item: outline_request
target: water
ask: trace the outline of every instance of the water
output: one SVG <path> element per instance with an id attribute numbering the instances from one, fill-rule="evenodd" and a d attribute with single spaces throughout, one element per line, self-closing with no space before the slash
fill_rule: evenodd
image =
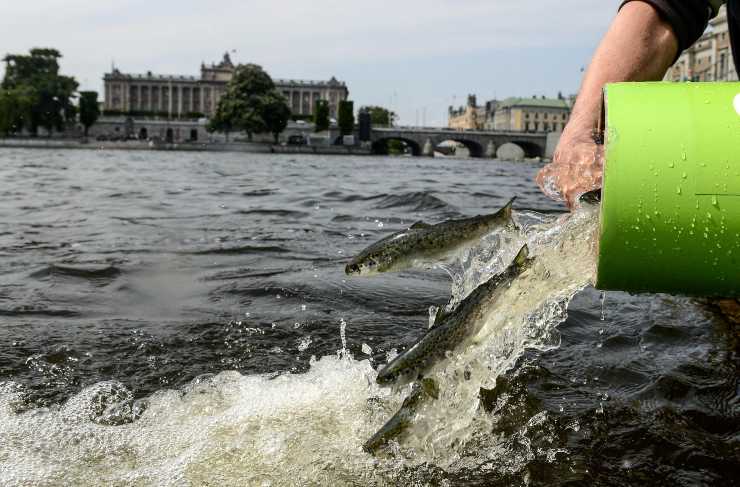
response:
<path id="1" fill-rule="evenodd" d="M 572 221 L 573 238 L 556 223 L 560 208 L 542 197 L 532 182 L 537 166 L 478 160 L 295 157 L 236 154 L 1 150 L 0 155 L 0 331 L 0 485 L 14 485 L 626 485 L 730 485 L 740 465 L 740 429 L 737 378 L 738 330 L 691 299 L 610 292 L 603 317 L 600 293 L 589 287 L 569 297 L 588 282 L 588 218 Z M 421 219 L 430 221 L 494 211 L 515 194 L 517 214 L 526 224 L 527 234 L 492 237 L 509 253 L 524 239 L 546 250 L 553 239 L 570 244 L 554 248 L 545 268 L 550 288 L 520 290 L 541 297 L 556 288 L 565 290 L 537 313 L 526 295 L 505 313 L 493 312 L 477 345 L 441 365 L 444 400 L 431 405 L 393 456 L 370 457 L 359 448 L 399 407 L 404 395 L 374 385 L 374 369 L 415 341 L 428 326 L 429 306 L 446 306 L 450 297 L 450 273 L 457 299 L 508 259 L 488 246 L 443 269 L 353 280 L 342 273 L 348 258 L 373 241 Z M 479 384 L 492 389 L 480 403 L 477 396 Z M 468 380 L 453 380 L 455 370 L 468 372 Z"/>

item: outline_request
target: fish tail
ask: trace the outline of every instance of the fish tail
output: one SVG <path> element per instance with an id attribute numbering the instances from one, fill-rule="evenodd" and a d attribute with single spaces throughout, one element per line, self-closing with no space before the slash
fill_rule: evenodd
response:
<path id="1" fill-rule="evenodd" d="M 523 266 L 526 262 L 529 256 L 529 250 L 527 245 L 525 244 L 520 250 L 516 257 L 514 259 L 514 263 L 519 267 Z"/>

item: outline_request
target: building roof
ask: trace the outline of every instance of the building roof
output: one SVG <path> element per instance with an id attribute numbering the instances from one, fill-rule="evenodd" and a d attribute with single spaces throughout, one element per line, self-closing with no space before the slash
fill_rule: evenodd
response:
<path id="1" fill-rule="evenodd" d="M 164 75 L 148 72 L 144 74 L 132 73 L 123 73 L 116 68 L 110 73 L 104 73 L 104 80 L 130 80 L 154 82 L 202 82 L 207 84 L 220 83 L 225 84 L 225 81 L 210 80 L 200 77 L 185 75 Z M 273 81 L 277 87 L 293 87 L 297 86 L 308 87 L 317 87 L 346 88 L 346 83 L 339 81 L 333 77 L 327 81 L 317 80 L 281 79 L 274 78 Z M 233 71 L 233 68 L 223 68 L 224 70 Z"/>
<path id="2" fill-rule="evenodd" d="M 522 107 L 552 108 L 565 109 L 569 109 L 567 100 L 563 99 L 541 98 L 537 97 L 527 98 L 512 97 L 501 101 L 497 108 L 501 109 L 505 108 Z"/>

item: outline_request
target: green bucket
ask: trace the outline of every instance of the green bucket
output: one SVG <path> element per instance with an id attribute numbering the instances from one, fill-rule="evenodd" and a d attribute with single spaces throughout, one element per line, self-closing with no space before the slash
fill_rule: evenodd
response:
<path id="1" fill-rule="evenodd" d="M 615 83 L 605 87 L 603 121 L 605 156 L 597 285 L 598 289 L 634 292 L 661 292 L 699 296 L 740 297 L 740 83 L 660 83 Z"/>

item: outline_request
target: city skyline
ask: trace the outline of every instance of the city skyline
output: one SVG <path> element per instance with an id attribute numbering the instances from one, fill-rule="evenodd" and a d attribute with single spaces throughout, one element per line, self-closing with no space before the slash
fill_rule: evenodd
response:
<path id="1" fill-rule="evenodd" d="M 122 71 L 195 74 L 193 67 L 219 58 L 228 49 L 235 62 L 260 64 L 275 78 L 327 79 L 333 76 L 346 81 L 356 105 L 383 105 L 399 113 L 401 124 L 446 125 L 448 106 L 463 104 L 468 93 L 476 93 L 482 101 L 494 97 L 545 95 L 576 92 L 582 69 L 617 9 L 619 1 L 598 3 L 583 0 L 531 2 L 527 1 L 513 5 L 479 0 L 426 2 L 410 0 L 401 4 L 381 1 L 372 4 L 323 0 L 308 4 L 287 0 L 277 13 L 269 2 L 219 2 L 219 8 L 191 1 L 148 4 L 139 0 L 128 0 L 115 5 L 100 5 L 89 0 L 56 1 L 42 0 L 32 5 L 14 3 L 0 7 L 0 29 L 5 33 L 3 45 L 6 53 L 22 53 L 33 47 L 55 47 L 63 53 L 62 72 L 77 77 L 82 88 L 103 92 L 103 74 L 110 70 L 113 61 Z"/>

